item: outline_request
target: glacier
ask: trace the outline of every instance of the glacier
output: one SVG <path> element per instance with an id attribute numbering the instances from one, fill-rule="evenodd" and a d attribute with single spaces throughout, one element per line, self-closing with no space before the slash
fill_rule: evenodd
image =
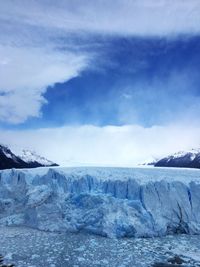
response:
<path id="1" fill-rule="evenodd" d="M 97 168 L 93 167 L 67 168 L 57 167 L 53 168 L 19 169 L 4 170 L 0 172 L 0 225 L 15 226 L 27 226 L 47 231 L 70 232 L 78 232 L 82 231 L 109 237 L 151 237 L 182 233 L 189 234 L 200 234 L 200 170 L 195 169 L 147 168 Z"/>

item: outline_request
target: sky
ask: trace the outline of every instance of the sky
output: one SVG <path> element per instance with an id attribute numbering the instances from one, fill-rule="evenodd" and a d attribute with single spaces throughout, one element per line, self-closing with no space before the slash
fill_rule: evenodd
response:
<path id="1" fill-rule="evenodd" d="M 0 142 L 9 146 L 18 151 L 23 148 L 32 150 L 62 165 L 69 166 L 89 165 L 104 166 L 132 166 L 182 150 L 200 147 L 200 15 L 200 0 L 189 0 L 77 0 L 71 1 L 65 0 L 0 0 Z"/>

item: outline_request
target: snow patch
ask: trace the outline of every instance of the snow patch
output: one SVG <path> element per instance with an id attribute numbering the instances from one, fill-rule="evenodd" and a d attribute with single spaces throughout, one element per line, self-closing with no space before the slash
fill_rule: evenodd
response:
<path id="1" fill-rule="evenodd" d="M 22 150 L 22 151 L 19 156 L 22 160 L 28 163 L 38 162 L 39 163 L 42 165 L 46 166 L 50 166 L 55 163 L 51 162 L 53 161 L 48 160 L 45 158 L 41 156 L 40 156 L 35 152 L 27 150 Z"/>

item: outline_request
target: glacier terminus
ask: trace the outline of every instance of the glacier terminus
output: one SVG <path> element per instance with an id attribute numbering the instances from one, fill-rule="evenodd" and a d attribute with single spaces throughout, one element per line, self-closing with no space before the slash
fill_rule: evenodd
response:
<path id="1" fill-rule="evenodd" d="M 4 170 L 0 172 L 0 225 L 15 226 L 27 226 L 38 229 L 48 231 L 71 232 L 86 232 L 109 237 L 151 237 L 182 233 L 187 234 L 200 234 L 200 171 L 196 169 L 156 168 L 108 168 L 94 167 L 64 168 L 58 167 L 52 168 L 25 169 L 18 169 Z"/>

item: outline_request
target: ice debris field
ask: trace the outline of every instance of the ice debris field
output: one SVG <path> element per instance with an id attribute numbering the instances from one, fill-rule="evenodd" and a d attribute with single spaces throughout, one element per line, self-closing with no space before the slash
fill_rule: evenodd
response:
<path id="1" fill-rule="evenodd" d="M 169 235 L 164 237 L 150 238 L 128 238 L 112 239 L 100 236 L 83 233 L 67 233 L 46 232 L 24 227 L 8 227 L 2 226 L 0 229 L 0 253 L 4 255 L 5 263 L 13 263 L 18 267 L 106 267 L 151 267 L 156 262 L 166 262 L 175 255 L 179 255 L 184 260 L 184 264 L 179 266 L 196 267 L 200 266 L 200 247 L 199 236 L 195 235 Z"/>
<path id="2" fill-rule="evenodd" d="M 5 226 L 27 226 L 41 230 L 49 231 L 70 232 L 83 232 L 92 233 L 107 237 L 151 237 L 182 233 L 187 234 L 200 234 L 200 170 L 194 169 L 142 168 L 62 168 L 46 168 L 15 170 L 16 169 L 0 171 L 0 225 Z"/>

